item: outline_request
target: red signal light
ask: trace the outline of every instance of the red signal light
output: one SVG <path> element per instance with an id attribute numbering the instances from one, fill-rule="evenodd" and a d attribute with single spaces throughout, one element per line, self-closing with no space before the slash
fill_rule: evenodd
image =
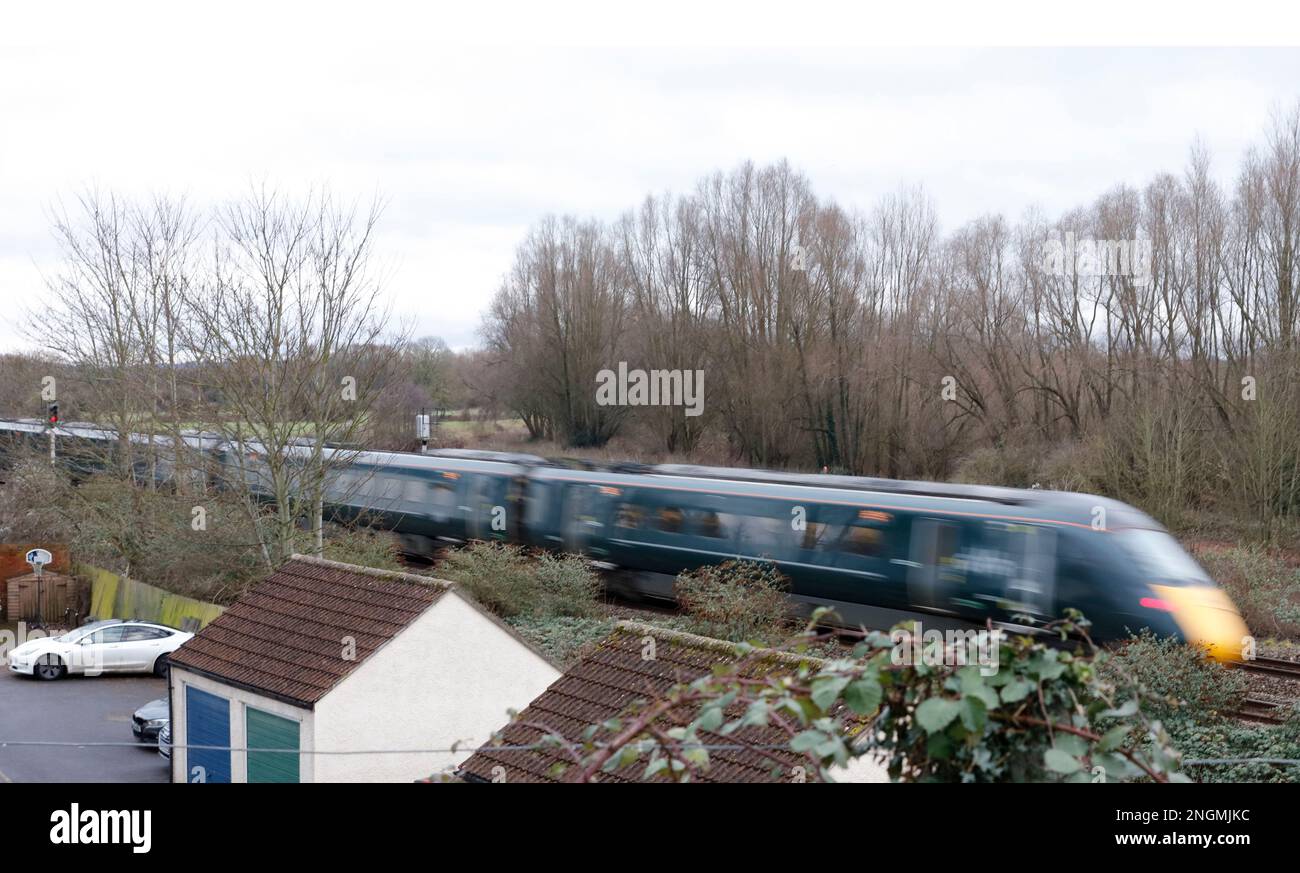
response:
<path id="1" fill-rule="evenodd" d="M 1173 612 L 1174 608 L 1172 604 L 1165 600 L 1151 597 L 1142 597 L 1139 602 L 1142 607 L 1150 609 Z"/>

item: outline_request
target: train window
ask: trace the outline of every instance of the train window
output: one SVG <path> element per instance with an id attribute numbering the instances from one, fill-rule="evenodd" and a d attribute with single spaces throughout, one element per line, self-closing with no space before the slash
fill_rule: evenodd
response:
<path id="1" fill-rule="evenodd" d="M 700 535 L 711 538 L 722 538 L 727 534 L 718 513 L 712 510 L 708 510 L 701 513 L 698 523 L 698 530 Z"/>
<path id="2" fill-rule="evenodd" d="M 824 523 L 811 521 L 806 523 L 802 538 L 801 547 L 805 549 L 814 549 L 829 545 L 833 540 L 832 527 Z"/>
<path id="3" fill-rule="evenodd" d="M 433 518 L 438 521 L 445 522 L 450 520 L 458 509 L 458 502 L 454 483 L 443 479 L 432 479 L 426 481 L 430 484 L 428 501 Z"/>
<path id="4" fill-rule="evenodd" d="M 615 526 L 619 528 L 632 529 L 640 528 L 643 517 L 643 513 L 640 507 L 628 503 L 620 505 L 617 515 Z"/>
<path id="5" fill-rule="evenodd" d="M 1056 538 L 1054 530 L 1032 525 L 1019 525 L 1013 530 L 1009 544 L 1014 566 L 1014 570 L 1006 582 L 1005 597 L 1015 605 L 1014 610 L 1050 617 L 1054 611 L 1056 575 Z"/>
<path id="6" fill-rule="evenodd" d="M 956 525 L 946 524 L 940 526 L 936 540 L 935 559 L 934 563 L 938 566 L 956 566 L 960 564 L 957 554 L 959 547 L 959 529 Z"/>
<path id="7" fill-rule="evenodd" d="M 884 539 L 883 532 L 879 529 L 862 525 L 852 525 L 847 528 L 840 544 L 841 550 L 847 553 L 865 557 L 882 557 L 884 553 Z"/>
<path id="8" fill-rule="evenodd" d="M 659 530 L 666 533 L 681 533 L 683 524 L 683 514 L 681 509 L 676 507 L 661 507 L 658 513 L 656 526 Z"/>
<path id="9" fill-rule="evenodd" d="M 774 548 L 779 549 L 791 546 L 793 530 L 790 521 L 782 517 L 748 516 L 744 522 L 744 535 L 751 553 L 766 555 L 771 554 Z"/>
<path id="10" fill-rule="evenodd" d="M 1115 538 L 1143 574 L 1162 582 L 1205 584 L 1211 581 L 1208 575 L 1193 558 L 1188 555 L 1171 535 L 1162 531 L 1147 529 L 1126 529 L 1119 532 Z"/>
<path id="11" fill-rule="evenodd" d="M 356 478 L 351 472 L 342 472 L 328 480 L 326 492 L 329 498 L 340 502 L 346 502 L 353 496 L 356 490 Z"/>
<path id="12" fill-rule="evenodd" d="M 907 581 L 909 597 L 914 605 L 947 609 L 954 585 L 964 582 L 964 570 L 956 554 L 959 548 L 960 530 L 956 524 L 938 519 L 921 518 L 913 521 L 911 528 L 911 561 Z"/>
<path id="13" fill-rule="evenodd" d="M 387 507 L 401 500 L 402 492 L 402 480 L 390 478 L 388 475 L 376 474 L 374 494 L 379 501 Z"/>

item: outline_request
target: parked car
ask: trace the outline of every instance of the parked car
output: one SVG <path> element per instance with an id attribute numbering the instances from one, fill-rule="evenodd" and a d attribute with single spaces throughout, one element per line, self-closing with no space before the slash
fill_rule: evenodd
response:
<path id="1" fill-rule="evenodd" d="M 8 656 L 9 671 L 46 680 L 54 680 L 71 673 L 95 676 L 105 673 L 152 672 L 160 676 L 166 675 L 168 655 L 192 638 L 194 634 L 151 622 L 115 619 L 90 623 L 60 636 L 31 640 L 13 649 Z"/>
<path id="2" fill-rule="evenodd" d="M 168 698 L 159 698 L 148 703 L 136 710 L 132 717 L 132 731 L 139 742 L 157 743 L 160 731 L 167 726 L 170 719 L 170 703 Z"/>
<path id="3" fill-rule="evenodd" d="M 161 757 L 170 761 L 172 748 L 171 741 L 171 733 L 170 720 L 162 728 L 158 735 L 158 752 Z"/>

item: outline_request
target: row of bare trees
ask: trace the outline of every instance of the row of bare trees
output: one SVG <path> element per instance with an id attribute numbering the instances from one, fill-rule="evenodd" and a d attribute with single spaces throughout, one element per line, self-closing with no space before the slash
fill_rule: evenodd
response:
<path id="1" fill-rule="evenodd" d="M 265 562 L 273 567 L 295 549 L 295 526 L 309 518 L 314 548 L 321 552 L 325 486 L 377 429 L 388 411 L 406 410 L 391 401 L 412 361 L 412 350 L 394 330 L 373 259 L 373 237 L 380 210 L 377 203 L 364 210 L 319 191 L 296 197 L 259 187 L 243 198 L 207 211 L 180 199 L 156 198 L 142 203 L 92 191 L 55 219 L 55 234 L 63 253 L 62 268 L 48 279 L 48 295 L 30 311 L 30 336 L 52 353 L 53 385 L 33 380 L 24 390 L 45 400 L 76 398 L 75 407 L 63 401 L 64 417 L 96 422 L 120 435 L 109 462 L 125 477 L 145 468 L 144 482 L 157 483 L 160 465 L 176 465 L 174 480 L 182 496 L 203 492 L 213 471 L 203 453 L 172 450 L 187 432 L 206 431 L 229 445 L 237 473 L 223 484 L 242 498 Z M 28 364 L 26 378 L 33 379 L 43 368 Z M 144 435 L 146 440 L 128 445 L 128 434 Z"/>
<path id="2" fill-rule="evenodd" d="M 505 398 L 535 436 L 596 446 L 634 427 L 653 436 L 658 452 L 690 454 L 703 438 L 723 439 L 730 456 L 748 464 L 832 469 L 861 474 L 938 477 L 971 474 L 1029 485 L 1036 481 L 1113 492 L 1165 514 L 1230 495 L 1263 520 L 1300 510 L 1300 261 L 1300 112 L 1278 113 L 1229 186 L 1216 182 L 1206 150 L 1197 144 L 1183 173 L 1160 175 L 1141 189 L 1121 185 L 1054 220 L 1032 211 L 1017 222 L 990 214 L 944 234 L 923 191 L 905 189 L 862 212 L 816 196 L 806 178 L 785 162 L 712 175 L 686 195 L 652 197 L 614 223 L 549 218 L 526 237 L 485 321 L 484 334 L 492 366 L 507 374 Z M 595 392 L 597 373 L 623 362 L 632 367 L 705 371 L 706 413 L 696 419 L 671 406 L 601 406 Z"/>

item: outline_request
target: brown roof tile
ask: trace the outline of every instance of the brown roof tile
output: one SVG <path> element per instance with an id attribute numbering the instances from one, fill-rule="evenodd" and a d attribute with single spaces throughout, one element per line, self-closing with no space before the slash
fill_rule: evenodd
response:
<path id="1" fill-rule="evenodd" d="M 730 643 L 623 621 L 594 650 L 544 691 L 513 721 L 502 729 L 500 742 L 481 748 L 461 766 L 460 775 L 491 780 L 494 767 L 504 767 L 506 782 L 556 782 L 566 778 L 553 768 L 573 761 L 561 750 L 553 748 L 514 750 L 493 747 L 537 745 L 547 733 L 536 725 L 544 726 L 573 742 L 581 742 L 583 730 L 624 713 L 631 703 L 655 698 L 675 685 L 708 674 L 715 665 L 743 660 Z M 709 766 L 693 781 L 716 782 L 756 782 L 789 780 L 792 766 L 808 767 L 807 759 L 784 748 L 789 737 L 777 728 L 744 728 L 726 737 L 701 733 L 703 742 L 734 745 L 746 743 L 773 747 L 765 753 L 751 749 L 711 749 Z M 818 664 L 817 659 L 773 652 L 746 667 L 745 676 L 760 676 L 776 670 L 793 671 L 800 662 Z M 643 756 L 640 762 L 598 777 L 601 782 L 640 781 L 648 760 Z M 655 659 L 642 659 L 643 640 L 647 635 L 655 638 Z M 671 722 L 685 725 L 695 713 L 670 713 Z M 816 780 L 816 773 L 809 771 L 808 780 Z M 661 774 L 653 781 L 665 781 Z"/>
<path id="2" fill-rule="evenodd" d="M 405 628 L 450 589 L 449 583 L 410 574 L 388 572 L 296 555 L 278 571 L 242 597 L 171 656 L 170 663 L 309 708 L 367 658 Z M 355 638 L 356 658 L 343 659 L 344 637 Z"/>

